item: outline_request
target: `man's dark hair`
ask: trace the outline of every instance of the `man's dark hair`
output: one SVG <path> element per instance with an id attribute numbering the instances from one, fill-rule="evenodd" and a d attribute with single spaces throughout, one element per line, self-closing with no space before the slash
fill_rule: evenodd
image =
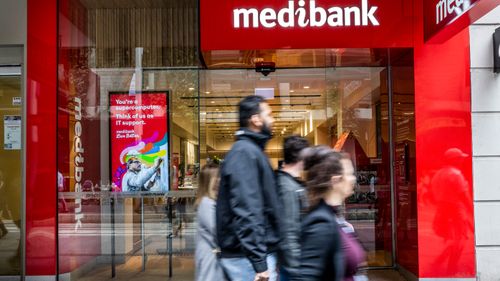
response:
<path id="1" fill-rule="evenodd" d="M 291 135 L 293 136 L 289 136 L 284 139 L 284 162 L 287 164 L 291 164 L 299 162 L 301 160 L 301 154 L 302 150 L 308 147 L 309 147 L 309 142 L 304 138 L 297 135 Z"/>
<path id="2" fill-rule="evenodd" d="M 245 128 L 249 126 L 249 120 L 253 115 L 261 113 L 260 112 L 260 104 L 265 102 L 265 101 L 261 96 L 257 96 L 253 95 L 255 96 L 248 96 L 241 100 L 238 105 L 239 111 L 239 120 L 240 126 L 241 128 Z"/>

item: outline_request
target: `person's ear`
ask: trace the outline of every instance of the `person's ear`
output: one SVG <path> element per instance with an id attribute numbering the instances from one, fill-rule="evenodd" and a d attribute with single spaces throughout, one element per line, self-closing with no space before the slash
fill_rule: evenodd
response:
<path id="1" fill-rule="evenodd" d="M 260 128 L 262 125 L 262 121 L 259 115 L 260 114 L 255 114 L 251 116 L 249 120 L 250 125 L 254 126 L 255 127 Z"/>
<path id="2" fill-rule="evenodd" d="M 336 184 L 340 182 L 341 182 L 342 176 L 340 175 L 335 175 L 331 177 L 331 179 L 332 185 Z"/>

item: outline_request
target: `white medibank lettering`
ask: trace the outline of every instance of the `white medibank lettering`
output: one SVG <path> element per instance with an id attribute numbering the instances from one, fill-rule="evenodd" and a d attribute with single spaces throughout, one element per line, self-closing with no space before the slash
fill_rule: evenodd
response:
<path id="1" fill-rule="evenodd" d="M 315 1 L 311 1 L 310 4 L 310 13 L 311 26 L 316 27 L 320 27 L 324 25 L 327 20 L 327 15 L 326 10 L 320 7 L 316 7 L 316 5 Z M 316 17 L 319 16 L 319 19 Z"/>
<path id="2" fill-rule="evenodd" d="M 279 25 L 283 27 L 292 27 L 294 26 L 294 22 L 293 17 L 294 19 L 294 12 L 293 14 L 294 8 L 294 1 L 289 1 L 288 0 L 289 4 L 288 8 L 284 8 L 279 11 L 277 20 Z M 288 21 L 285 21 L 285 16 L 288 16 Z"/>
<path id="3" fill-rule="evenodd" d="M 448 17 L 450 15 L 452 15 L 455 10 L 459 10 L 457 14 L 465 10 L 460 7 L 464 4 L 464 0 L 438 0 L 437 4 L 436 5 L 436 24 L 438 24 Z"/>
<path id="4" fill-rule="evenodd" d="M 254 8 L 238 8 L 233 10 L 233 28 L 257 28 L 261 26 L 265 28 L 272 28 L 278 26 L 287 28 L 296 26 L 303 27 L 311 26 L 312 27 L 320 27 L 327 25 L 332 27 L 341 26 L 379 26 L 380 24 L 375 15 L 378 7 L 369 5 L 368 0 L 361 0 L 361 7 L 354 6 L 350 7 L 334 7 L 324 8 L 317 5 L 315 0 L 310 0 L 308 10 L 306 7 L 306 1 L 299 0 L 296 8 L 295 4 L 295 0 L 288 0 L 288 6 L 276 11 L 271 8 L 266 8 L 259 11 Z M 452 1 L 464 1 L 462 0 L 451 0 Z M 451 1 L 449 0 L 442 0 L 443 1 Z"/>
<path id="5" fill-rule="evenodd" d="M 83 128 L 81 123 L 82 119 L 82 103 L 80 98 L 74 97 L 75 107 L 75 112 L 74 139 L 73 152 L 75 153 L 74 162 L 74 177 L 75 181 L 74 190 L 76 194 L 75 197 L 75 231 L 82 227 L 82 220 L 84 217 L 82 210 L 82 201 L 80 192 L 82 191 L 82 184 L 84 169 L 83 165 L 84 163 L 84 149 L 82 141 Z"/>
<path id="6" fill-rule="evenodd" d="M 299 7 L 295 13 L 296 16 L 298 16 L 298 25 L 301 27 L 306 27 L 309 23 L 309 19 L 306 19 L 306 9 L 304 8 L 305 4 L 305 1 L 301 0 L 300 2 L 299 0 Z M 315 1 L 310 1 L 313 2 Z"/>
<path id="7" fill-rule="evenodd" d="M 244 17 L 243 18 L 243 26 L 248 28 L 249 27 L 250 17 L 251 14 L 252 18 L 252 23 L 253 27 L 258 27 L 258 18 L 259 18 L 258 14 L 259 14 L 257 10 L 252 8 L 253 9 L 236 9 L 233 11 L 234 17 L 233 27 L 238 28 L 240 27 L 240 16 Z"/>
<path id="8" fill-rule="evenodd" d="M 262 10 L 260 18 L 260 22 L 263 27 L 270 28 L 274 27 L 277 24 L 274 22 L 276 19 L 276 13 L 273 9 L 267 8 Z"/>

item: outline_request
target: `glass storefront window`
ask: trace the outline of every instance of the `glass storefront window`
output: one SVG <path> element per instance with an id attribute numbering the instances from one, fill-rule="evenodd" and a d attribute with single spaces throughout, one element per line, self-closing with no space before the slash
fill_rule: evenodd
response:
<path id="1" fill-rule="evenodd" d="M 284 137 L 294 133 L 307 137 L 312 145 L 329 144 L 328 130 L 326 113 L 325 80 L 325 68 L 311 68 L 309 69 L 280 69 L 267 77 L 252 70 L 204 70 L 200 76 L 201 80 L 200 88 L 200 112 L 201 130 L 204 134 L 203 139 L 207 145 L 200 153 L 206 158 L 217 158 L 221 161 L 225 154 L 230 148 L 234 140 L 234 133 L 239 127 L 238 119 L 237 104 L 243 97 L 257 93 L 264 95 L 271 106 L 275 120 L 274 128 L 274 136 L 266 146 L 266 151 L 274 168 L 278 168 L 278 163 L 282 158 L 282 148 Z"/>
<path id="2" fill-rule="evenodd" d="M 389 120 L 389 100 L 387 68 L 383 67 L 373 67 L 369 68 L 343 68 L 331 69 L 327 70 L 328 90 L 328 103 L 331 120 L 331 147 L 350 153 L 357 175 L 357 181 L 353 195 L 346 200 L 345 209 L 345 217 L 352 224 L 359 234 L 359 240 L 367 251 L 368 257 L 368 266 L 392 266 L 392 224 L 391 191 Z"/>
<path id="3" fill-rule="evenodd" d="M 22 194 L 22 107 L 21 96 L 22 98 L 20 67 L 4 67 L 0 66 L 0 123 L 0 136 L 2 140 L 0 148 L 0 253 L 0 276 L 21 275 L 21 251 Z"/>
<path id="4" fill-rule="evenodd" d="M 58 91 L 58 218 L 58 266 L 60 276 L 68 276 L 72 280 L 101 280 L 113 277 L 128 279 L 138 272 L 164 277 L 170 274 L 192 276 L 191 259 L 194 247 L 193 205 L 199 167 L 198 82 L 198 48 L 197 1 L 160 1 L 139 3 L 65 0 L 59 2 L 59 31 L 61 46 L 58 53 L 59 84 Z"/>
<path id="5" fill-rule="evenodd" d="M 222 160 L 234 141 L 234 131 L 238 129 L 237 103 L 244 96 L 253 94 L 261 90 L 266 93 L 275 118 L 274 138 L 268 143 L 266 151 L 274 168 L 278 167 L 279 160 L 283 159 L 282 146 L 284 137 L 295 134 L 306 137 L 312 145 L 326 145 L 349 153 L 356 168 L 358 180 L 354 195 L 346 201 L 345 217 L 358 229 L 360 241 L 368 252 L 368 266 L 392 266 L 392 224 L 389 121 L 388 76 L 387 67 L 342 67 L 334 68 L 280 69 L 267 77 L 252 70 L 204 70 L 200 76 L 200 116 L 202 141 L 205 145 L 201 152 L 202 158 Z"/>
<path id="6" fill-rule="evenodd" d="M 237 103 L 241 98 L 258 93 L 267 97 L 276 120 L 273 139 L 265 149 L 275 169 L 282 158 L 283 137 L 293 134 L 304 136 L 314 145 L 326 145 L 349 153 L 357 171 L 358 182 L 353 196 L 346 201 L 344 214 L 358 231 L 360 240 L 368 253 L 368 266 L 392 266 L 394 261 L 394 190 L 391 165 L 393 138 L 411 145 L 412 135 L 405 135 L 406 129 L 412 130 L 411 104 L 405 107 L 391 107 L 391 73 L 386 50 L 357 49 L 335 50 L 285 50 L 250 52 L 215 51 L 206 56 L 205 64 L 199 63 L 197 1 L 175 1 L 117 2 L 62 0 L 59 4 L 58 96 L 58 260 L 59 274 L 73 280 L 91 280 L 171 277 L 175 280 L 190 280 L 194 279 L 195 213 L 194 200 L 198 183 L 198 173 L 208 159 L 222 160 L 234 141 L 234 133 L 238 128 Z M 266 77 L 249 67 L 258 54 L 267 57 L 275 57 L 282 66 Z M 391 118 L 399 114 L 406 119 L 395 121 Z M 233 65 L 235 59 L 243 61 Z"/>

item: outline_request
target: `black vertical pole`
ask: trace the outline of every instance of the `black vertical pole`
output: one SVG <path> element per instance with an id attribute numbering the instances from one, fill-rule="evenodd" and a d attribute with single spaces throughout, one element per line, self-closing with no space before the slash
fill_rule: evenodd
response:
<path id="1" fill-rule="evenodd" d="M 114 211 L 115 205 L 114 198 L 110 198 L 111 212 L 111 267 L 112 277 L 113 279 L 116 275 L 115 262 L 115 209 Z"/>
<path id="2" fill-rule="evenodd" d="M 140 193 L 141 207 L 141 238 L 142 258 L 142 271 L 144 272 L 146 268 L 146 255 L 145 246 L 146 248 L 145 239 L 144 220 L 144 198 L 142 192 Z"/>
<path id="3" fill-rule="evenodd" d="M 172 247 L 173 247 L 172 241 L 173 229 L 173 208 L 172 199 L 170 196 L 167 200 L 168 204 L 168 216 L 170 228 L 170 233 L 168 233 L 167 238 L 167 247 L 168 261 L 169 275 L 168 273 L 169 278 L 171 278 L 173 274 L 172 265 L 172 257 L 173 251 Z"/>

